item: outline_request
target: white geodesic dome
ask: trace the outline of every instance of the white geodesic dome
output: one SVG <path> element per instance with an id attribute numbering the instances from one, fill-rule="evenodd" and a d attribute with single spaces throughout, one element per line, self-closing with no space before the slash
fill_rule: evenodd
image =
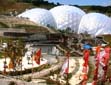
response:
<path id="1" fill-rule="evenodd" d="M 29 20 L 34 22 L 40 25 L 48 27 L 52 27 L 56 28 L 56 23 L 52 15 L 48 10 L 40 8 L 32 8 L 34 9 L 26 10 L 26 11 L 22 13 L 17 16 L 18 17 L 28 18 Z"/>
<path id="2" fill-rule="evenodd" d="M 93 36 L 102 35 L 107 34 L 111 34 L 111 19 L 107 16 L 103 14 L 99 13 L 89 13 L 85 15 L 84 15 L 81 20 L 78 31 L 78 33 L 87 33 L 92 35 Z"/>
<path id="3" fill-rule="evenodd" d="M 71 28 L 71 30 L 74 30 L 72 31 L 77 32 L 78 28 L 81 18 L 85 13 L 85 12 L 78 8 L 73 6 L 65 5 L 60 5 L 62 6 L 57 6 L 51 9 L 50 10 L 50 11 L 55 19 L 57 26 L 58 29 L 62 29 Z"/>

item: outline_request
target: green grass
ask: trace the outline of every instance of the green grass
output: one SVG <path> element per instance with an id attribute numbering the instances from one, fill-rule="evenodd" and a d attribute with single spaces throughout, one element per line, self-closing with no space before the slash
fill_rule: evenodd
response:
<path id="1" fill-rule="evenodd" d="M 0 53 L 0 59 L 4 57 L 2 55 L 4 54 Z"/>
<path id="2" fill-rule="evenodd" d="M 22 24 L 18 24 L 13 27 L 15 28 L 37 28 L 39 26 L 30 25 Z"/>
<path id="3" fill-rule="evenodd" d="M 111 35 L 105 35 L 103 36 L 105 41 L 109 42 L 110 47 L 111 45 Z"/>
<path id="4" fill-rule="evenodd" d="M 0 27 L 4 28 L 8 28 L 10 27 L 6 24 L 2 22 L 0 22 Z"/>
<path id="5" fill-rule="evenodd" d="M 86 82 L 92 82 L 93 80 L 93 78 L 94 66 L 93 64 L 89 62 L 89 68 L 88 77 L 88 81 Z"/>

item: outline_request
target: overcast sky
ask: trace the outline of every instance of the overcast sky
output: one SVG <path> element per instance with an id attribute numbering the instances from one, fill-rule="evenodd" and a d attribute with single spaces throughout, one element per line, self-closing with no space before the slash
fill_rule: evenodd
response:
<path id="1" fill-rule="evenodd" d="M 62 4 L 66 4 L 77 5 L 99 5 L 104 6 L 111 5 L 111 0 L 49 0 L 47 1 L 57 3 L 58 2 Z"/>

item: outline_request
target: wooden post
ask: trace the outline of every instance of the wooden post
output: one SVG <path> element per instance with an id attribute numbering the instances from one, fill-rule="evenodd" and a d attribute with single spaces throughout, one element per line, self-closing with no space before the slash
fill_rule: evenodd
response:
<path id="1" fill-rule="evenodd" d="M 34 73 L 33 64 L 34 56 L 33 52 L 31 58 L 32 56 L 32 75 Z"/>
<path id="2" fill-rule="evenodd" d="M 4 48 L 4 53 L 5 61 L 3 62 L 4 64 L 4 69 L 3 74 L 6 75 L 6 70 L 7 66 L 6 63 L 7 65 L 6 58 L 6 48 Z"/>
<path id="3" fill-rule="evenodd" d="M 21 68 L 21 76 L 22 74 L 22 55 L 20 60 Z"/>

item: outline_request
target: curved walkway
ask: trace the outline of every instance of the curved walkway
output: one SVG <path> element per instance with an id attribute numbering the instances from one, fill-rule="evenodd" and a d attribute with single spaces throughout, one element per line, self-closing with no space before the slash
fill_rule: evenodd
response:
<path id="1" fill-rule="evenodd" d="M 46 75 L 50 74 L 51 71 L 55 71 L 61 68 L 63 64 L 65 58 L 61 58 L 63 59 L 60 59 L 60 62 L 54 66 L 50 67 L 52 68 L 46 69 L 45 69 L 39 72 L 35 72 L 32 74 L 33 73 L 29 74 L 26 74 L 21 77 L 26 78 L 30 76 L 32 77 L 30 78 L 40 78 L 45 76 Z"/>
<path id="2" fill-rule="evenodd" d="M 80 79 L 82 72 L 83 66 L 82 66 L 84 62 L 85 61 L 81 58 L 79 59 L 78 60 L 79 64 L 79 68 L 77 72 L 73 75 L 69 81 L 69 82 L 71 85 L 75 85 L 81 82 L 83 80 Z M 71 62 L 70 61 L 70 63 L 71 63 Z"/>

